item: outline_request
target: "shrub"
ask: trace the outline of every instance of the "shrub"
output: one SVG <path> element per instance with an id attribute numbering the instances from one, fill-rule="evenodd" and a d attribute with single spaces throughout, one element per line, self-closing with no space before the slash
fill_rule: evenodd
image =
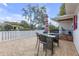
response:
<path id="1" fill-rule="evenodd" d="M 60 30 L 59 29 L 59 27 L 56 27 L 52 25 L 50 25 L 49 28 L 50 33 L 51 32 Z"/>

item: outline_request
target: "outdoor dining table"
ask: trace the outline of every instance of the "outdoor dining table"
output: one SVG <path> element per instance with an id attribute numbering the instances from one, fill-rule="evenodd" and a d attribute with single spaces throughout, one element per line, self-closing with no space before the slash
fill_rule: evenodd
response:
<path id="1" fill-rule="evenodd" d="M 47 33 L 50 35 L 59 35 L 59 33 Z"/>
<path id="2" fill-rule="evenodd" d="M 50 50 L 51 51 L 51 55 L 53 55 L 53 47 L 54 49 L 53 45 L 53 41 L 56 37 L 56 35 L 50 35 L 46 33 L 38 33 L 39 35 L 47 37 L 44 39 L 48 42 L 45 43 L 47 43 L 47 47 L 46 50 Z M 47 51 L 46 54 L 47 56 Z M 54 34 L 54 33 L 53 32 L 53 34 Z M 42 40 L 43 40 L 43 39 L 42 38 Z M 43 46 L 44 48 L 44 45 Z"/>

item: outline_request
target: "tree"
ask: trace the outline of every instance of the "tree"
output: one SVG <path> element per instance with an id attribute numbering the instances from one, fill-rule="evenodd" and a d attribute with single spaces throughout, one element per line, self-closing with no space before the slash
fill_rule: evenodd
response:
<path id="1" fill-rule="evenodd" d="M 2 26 L 0 24 L 0 32 L 2 30 Z"/>
<path id="2" fill-rule="evenodd" d="M 7 23 L 4 27 L 4 30 L 9 31 L 14 28 L 10 25 L 8 24 Z"/>
<path id="3" fill-rule="evenodd" d="M 49 31 L 51 32 L 55 31 L 59 31 L 59 27 L 56 27 L 52 25 L 49 25 Z"/>
<path id="4" fill-rule="evenodd" d="M 32 26 L 32 30 L 35 25 L 36 27 L 36 24 L 40 24 L 44 25 L 44 21 L 46 13 L 46 8 L 43 6 L 39 7 L 41 6 L 34 6 L 28 5 L 27 8 L 23 8 L 24 14 L 23 12 L 23 17 L 24 15 L 26 19 L 27 16 L 29 21 L 30 19 L 30 25 Z"/>
<path id="5" fill-rule="evenodd" d="M 65 9 L 65 4 L 62 4 L 61 8 L 60 6 L 60 11 L 59 15 L 61 16 L 66 14 Z"/>
<path id="6" fill-rule="evenodd" d="M 30 21 L 30 25 L 31 27 L 29 28 L 32 28 L 31 24 L 32 26 L 32 13 L 33 15 L 32 8 L 32 7 L 29 3 L 29 6 L 28 4 L 26 9 L 26 7 L 22 9 L 24 13 L 23 12 L 23 17 L 24 15 L 26 19 L 28 16 L 28 21 Z"/>
<path id="7" fill-rule="evenodd" d="M 22 20 L 20 24 L 23 28 L 29 28 L 30 27 L 28 23 L 26 21 Z"/>

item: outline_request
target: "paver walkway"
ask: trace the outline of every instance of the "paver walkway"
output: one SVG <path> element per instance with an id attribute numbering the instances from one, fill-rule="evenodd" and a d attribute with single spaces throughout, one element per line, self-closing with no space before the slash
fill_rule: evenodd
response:
<path id="1" fill-rule="evenodd" d="M 20 39 L 17 40 L 12 40 L 8 41 L 0 42 L 0 55 L 5 56 L 34 56 L 36 52 L 35 47 L 36 41 L 36 37 L 32 37 L 34 38 L 22 39 L 18 40 Z M 55 47 L 54 50 L 54 56 L 74 56 L 78 55 L 74 45 L 73 42 L 66 41 L 62 40 L 59 41 L 60 45 L 59 43 L 60 46 L 59 47 Z M 42 53 L 41 51 L 40 53 Z M 42 49 L 41 48 L 41 50 L 42 50 Z"/>

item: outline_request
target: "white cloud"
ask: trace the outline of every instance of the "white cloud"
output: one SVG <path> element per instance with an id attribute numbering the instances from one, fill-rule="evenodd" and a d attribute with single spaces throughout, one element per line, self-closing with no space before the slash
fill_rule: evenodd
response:
<path id="1" fill-rule="evenodd" d="M 7 3 L 3 3 L 4 6 L 8 6 L 8 4 Z"/>
<path id="2" fill-rule="evenodd" d="M 19 21 L 24 20 L 28 22 L 21 14 L 12 13 L 7 10 L 6 10 L 2 8 L 0 8 L 0 21 L 4 22 L 2 21 L 8 21 L 13 22 L 11 21 L 17 22 L 21 22 Z"/>
<path id="3" fill-rule="evenodd" d="M 20 22 L 22 20 L 27 20 L 25 18 L 18 14 L 12 14 L 14 15 L 4 17 L 4 19 L 7 19 L 4 21 L 16 22 Z"/>

